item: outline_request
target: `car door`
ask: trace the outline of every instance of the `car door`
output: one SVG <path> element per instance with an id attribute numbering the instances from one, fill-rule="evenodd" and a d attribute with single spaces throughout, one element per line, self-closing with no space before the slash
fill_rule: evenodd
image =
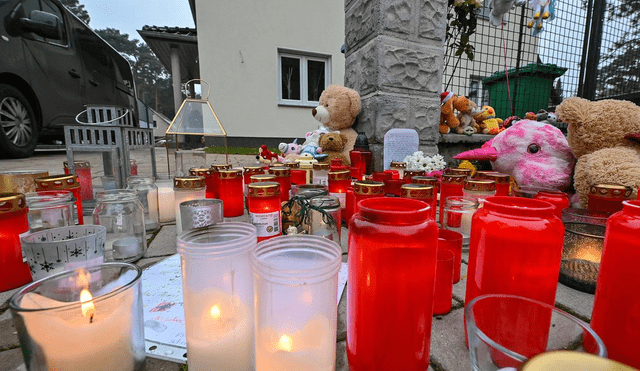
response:
<path id="1" fill-rule="evenodd" d="M 25 47 L 25 57 L 31 84 L 39 99 L 44 121 L 44 126 L 54 127 L 59 125 L 75 123 L 75 115 L 83 110 L 85 99 L 85 79 L 81 57 L 79 56 L 70 33 L 70 24 L 71 16 L 59 3 L 48 0 L 22 0 L 25 16 L 29 15 L 31 11 L 38 10 L 53 14 L 58 17 L 61 27 L 61 37 L 57 39 L 49 39 L 27 32 L 23 34 L 23 40 Z"/>

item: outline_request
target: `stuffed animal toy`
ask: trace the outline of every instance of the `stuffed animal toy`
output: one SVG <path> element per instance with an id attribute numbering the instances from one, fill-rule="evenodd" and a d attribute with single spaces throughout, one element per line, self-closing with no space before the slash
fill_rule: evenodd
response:
<path id="1" fill-rule="evenodd" d="M 454 99 L 453 106 L 458 112 L 457 117 L 460 123 L 460 125 L 454 129 L 459 134 L 469 134 L 469 132 L 466 128 L 470 127 L 475 130 L 471 133 L 477 133 L 479 128 L 473 117 L 478 111 L 478 107 L 476 103 L 463 96 L 459 96 Z"/>
<path id="2" fill-rule="evenodd" d="M 615 183 L 633 187 L 633 199 L 637 198 L 637 190 L 640 185 L 640 143 L 633 139 L 634 134 L 640 133 L 640 107 L 628 101 L 612 100 L 604 100 L 592 102 L 581 98 L 573 97 L 565 100 L 555 109 L 559 119 L 568 124 L 568 142 L 578 159 L 575 169 L 574 180 L 574 188 L 579 196 L 581 207 L 586 208 L 588 203 L 588 193 L 591 185 L 599 183 Z"/>
<path id="3" fill-rule="evenodd" d="M 490 16 L 490 20 L 491 24 L 497 27 L 502 25 L 503 20 L 503 16 L 508 12 L 515 6 L 521 6 L 526 4 L 526 0 L 490 0 L 489 7 L 491 10 Z"/>
<path id="4" fill-rule="evenodd" d="M 439 130 L 440 134 L 447 134 L 453 129 L 457 128 L 461 124 L 455 114 L 453 104 L 457 96 L 450 92 L 443 92 L 441 95 L 441 113 L 439 126 Z"/>
<path id="5" fill-rule="evenodd" d="M 284 158 L 284 162 L 294 162 L 302 151 L 302 146 L 297 144 L 297 137 L 293 142 L 288 144 L 286 143 L 280 143 L 278 147 L 281 153 Z"/>
<path id="6" fill-rule="evenodd" d="M 572 174 L 576 159 L 566 139 L 561 131 L 553 126 L 535 121 L 529 120 L 522 120 L 497 135 L 484 144 L 481 148 L 464 152 L 454 156 L 455 159 L 466 160 L 492 160 L 494 170 L 513 176 L 520 186 L 528 186 L 540 188 L 551 188 L 562 190 L 569 188 L 571 184 Z"/>
<path id="7" fill-rule="evenodd" d="M 490 106 L 483 106 L 481 110 L 473 116 L 473 117 L 480 128 L 480 133 L 487 134 L 495 135 L 502 131 L 499 126 L 503 123 L 503 120 L 495 117 L 495 110 Z"/>
<path id="8" fill-rule="evenodd" d="M 527 28 L 532 29 L 531 35 L 535 36 L 543 30 L 542 20 L 547 20 L 552 21 L 555 17 L 555 0 L 531 0 L 530 2 L 533 12 L 532 17 L 527 24 Z"/>
<path id="9" fill-rule="evenodd" d="M 311 132 L 305 133 L 306 140 L 302 145 L 300 154 L 310 154 L 315 159 L 320 160 L 326 158 L 326 154 L 322 154 L 322 150 L 319 143 L 321 134 L 324 134 L 329 132 L 326 128 L 322 127 L 318 129 Z"/>
<path id="10" fill-rule="evenodd" d="M 349 153 L 353 148 L 357 137 L 357 133 L 352 127 L 361 108 L 361 104 L 360 95 L 355 90 L 339 85 L 329 85 L 322 93 L 319 99 L 319 105 L 311 111 L 313 115 L 323 126 L 331 131 L 339 131 L 347 137 L 346 142 L 342 151 L 343 155 L 347 158 L 346 164 L 349 164 Z"/>
<path id="11" fill-rule="evenodd" d="M 328 156 L 320 162 L 330 164 L 334 158 L 340 158 L 343 164 L 348 164 L 348 157 L 344 155 L 343 151 L 348 139 L 347 135 L 336 131 L 337 132 L 332 132 L 320 135 L 320 143 L 323 153 Z"/>
<path id="12" fill-rule="evenodd" d="M 264 160 L 267 163 L 280 162 L 285 159 L 283 157 L 279 156 L 275 153 L 270 151 L 266 145 L 261 145 L 259 148 L 259 157 Z"/>

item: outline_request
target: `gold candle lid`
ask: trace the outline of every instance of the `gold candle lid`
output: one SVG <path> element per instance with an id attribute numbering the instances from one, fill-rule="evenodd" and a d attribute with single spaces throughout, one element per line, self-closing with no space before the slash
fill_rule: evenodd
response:
<path id="1" fill-rule="evenodd" d="M 395 161 L 391 161 L 390 164 L 390 168 L 400 168 L 405 169 L 407 164 L 406 163 L 406 162 Z"/>
<path id="2" fill-rule="evenodd" d="M 354 189 L 352 193 L 360 195 L 384 195 L 384 183 L 377 181 L 356 181 L 354 184 Z"/>
<path id="3" fill-rule="evenodd" d="M 232 165 L 230 164 L 212 164 L 211 167 L 211 169 L 217 171 L 221 170 L 225 170 L 232 169 Z"/>
<path id="4" fill-rule="evenodd" d="M 434 196 L 435 187 L 431 185 L 423 184 L 412 183 L 410 184 L 405 184 L 401 186 L 401 197 L 414 199 L 418 199 L 433 198 Z"/>
<path id="5" fill-rule="evenodd" d="M 19 193 L 23 193 L 35 192 L 36 187 L 34 179 L 49 176 L 49 172 L 40 170 L 11 170 L 9 171 L 0 171 L 0 192 Z"/>
<path id="6" fill-rule="evenodd" d="M 442 183 L 462 184 L 466 181 L 467 177 L 466 175 L 458 174 L 443 174 L 442 179 Z"/>
<path id="7" fill-rule="evenodd" d="M 248 195 L 252 197 L 269 197 L 280 196 L 281 193 L 280 188 L 280 184 L 276 182 L 259 182 L 257 183 L 252 183 L 248 184 Z"/>
<path id="8" fill-rule="evenodd" d="M 464 185 L 464 189 L 470 191 L 475 191 L 488 192 L 496 190 L 496 185 L 495 181 L 486 179 L 467 179 Z"/>
<path id="9" fill-rule="evenodd" d="M 189 172 L 191 176 L 201 176 L 205 178 L 212 176 L 212 169 L 208 168 L 191 168 L 189 171 Z"/>
<path id="10" fill-rule="evenodd" d="M 74 161 L 74 165 L 76 169 L 85 169 L 90 168 L 90 163 L 87 161 Z M 68 161 L 64 161 L 63 164 L 64 168 L 66 169 L 70 168 L 68 166 Z"/>
<path id="11" fill-rule="evenodd" d="M 185 176 L 181 177 L 174 177 L 174 188 L 185 189 L 195 189 L 204 188 L 206 184 L 205 183 L 205 178 L 201 176 Z"/>
<path id="12" fill-rule="evenodd" d="M 20 193 L 0 193 L 0 214 L 10 213 L 23 210 L 27 208 L 26 200 L 24 195 Z"/>
<path id="13" fill-rule="evenodd" d="M 328 174 L 328 179 L 334 181 L 346 180 L 350 180 L 351 178 L 351 174 L 349 170 L 339 170 L 335 171 L 330 171 Z"/>
<path id="14" fill-rule="evenodd" d="M 287 167 L 281 166 L 273 166 L 275 167 L 270 167 L 268 171 L 269 173 L 274 175 L 277 177 L 287 177 L 291 175 L 291 169 Z"/>
<path id="15" fill-rule="evenodd" d="M 243 168 L 243 174 L 252 174 L 250 175 L 259 174 L 263 174 L 264 172 L 264 168 L 260 166 L 247 166 Z"/>
<path id="16" fill-rule="evenodd" d="M 630 186 L 626 186 L 619 184 L 614 184 L 602 183 L 593 185 L 590 188 L 589 194 L 592 195 L 605 198 L 618 199 L 624 200 L 630 198 L 633 190 Z"/>
<path id="17" fill-rule="evenodd" d="M 424 176 L 415 176 L 411 178 L 413 184 L 423 184 L 427 185 L 436 186 L 438 182 L 438 179 L 434 177 Z"/>
<path id="18" fill-rule="evenodd" d="M 297 169 L 295 168 L 300 168 L 300 163 L 298 162 L 287 162 L 283 164 L 288 168 Z"/>
<path id="19" fill-rule="evenodd" d="M 505 174 L 496 172 L 491 172 L 484 175 L 486 179 L 492 180 L 497 184 L 510 184 L 511 180 L 511 178 L 509 174 Z"/>
<path id="20" fill-rule="evenodd" d="M 254 175 L 250 175 L 250 181 L 253 182 L 269 182 L 274 181 L 276 180 L 276 176 L 272 174 L 258 174 Z"/>
<path id="21" fill-rule="evenodd" d="M 405 170 L 404 173 L 403 177 L 406 178 L 411 178 L 415 176 L 425 176 L 426 173 L 425 170 Z"/>
<path id="22" fill-rule="evenodd" d="M 478 179 L 486 179 L 488 174 L 495 173 L 496 173 L 495 171 L 491 170 L 477 170 L 474 177 Z"/>
<path id="23" fill-rule="evenodd" d="M 36 186 L 36 190 L 42 190 L 75 189 L 80 187 L 80 184 L 77 175 L 73 174 L 62 174 L 60 175 L 54 175 L 35 179 Z"/>
<path id="24" fill-rule="evenodd" d="M 242 170 L 238 169 L 225 169 L 223 170 L 218 170 L 220 179 L 231 179 L 242 178 Z"/>
<path id="25" fill-rule="evenodd" d="M 323 171 L 321 170 L 329 171 L 330 169 L 330 165 L 325 163 L 314 163 L 313 165 L 313 169 Z"/>
<path id="26" fill-rule="evenodd" d="M 462 168 L 452 168 L 449 170 L 449 174 L 465 175 L 469 177 L 472 175 L 473 171 L 472 169 Z"/>

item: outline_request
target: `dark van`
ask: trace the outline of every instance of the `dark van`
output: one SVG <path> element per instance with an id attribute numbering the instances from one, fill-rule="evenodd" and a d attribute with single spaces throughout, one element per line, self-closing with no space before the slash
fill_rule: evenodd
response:
<path id="1" fill-rule="evenodd" d="M 28 157 L 33 153 L 39 137 L 48 136 L 62 137 L 64 124 L 75 124 L 75 116 L 83 110 L 85 105 L 116 106 L 128 108 L 133 123 L 138 124 L 134 81 L 130 65 L 127 60 L 56 0 L 0 0 L 0 157 Z"/>

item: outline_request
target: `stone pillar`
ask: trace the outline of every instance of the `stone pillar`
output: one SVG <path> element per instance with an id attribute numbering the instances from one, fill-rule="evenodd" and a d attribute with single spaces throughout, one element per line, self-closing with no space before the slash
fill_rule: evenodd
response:
<path id="1" fill-rule="evenodd" d="M 172 45 L 170 49 L 171 51 L 171 70 L 173 89 L 174 106 L 176 115 L 183 101 L 182 95 L 181 82 L 180 62 L 179 55 L 179 47 Z"/>
<path id="2" fill-rule="evenodd" d="M 346 60 L 345 85 L 359 92 L 362 99 L 362 108 L 356 130 L 365 132 L 370 141 L 377 169 L 382 167 L 382 151 L 385 132 L 393 128 L 412 128 L 418 132 L 420 139 L 420 150 L 435 155 L 439 138 L 438 125 L 440 114 L 440 96 L 442 81 L 447 4 L 447 0 L 345 0 L 346 21 L 345 26 Z"/>

